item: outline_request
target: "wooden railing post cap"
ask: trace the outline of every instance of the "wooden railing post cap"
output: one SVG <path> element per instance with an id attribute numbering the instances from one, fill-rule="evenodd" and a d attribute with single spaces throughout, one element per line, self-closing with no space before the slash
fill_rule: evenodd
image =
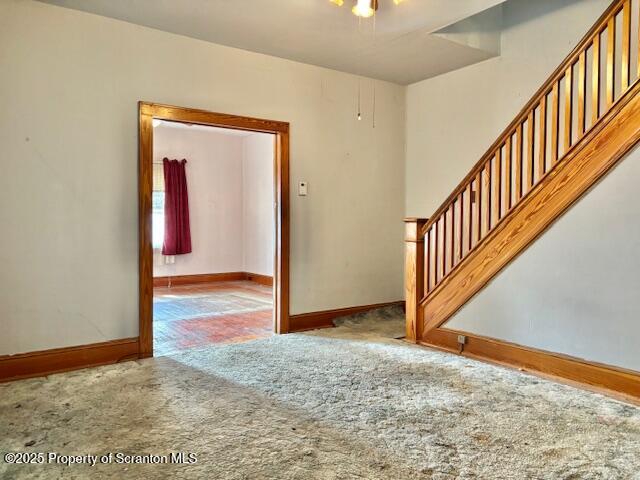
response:
<path id="1" fill-rule="evenodd" d="M 424 236 L 422 233 L 422 229 L 429 219 L 410 217 L 404 218 L 405 226 L 405 242 L 422 242 Z"/>

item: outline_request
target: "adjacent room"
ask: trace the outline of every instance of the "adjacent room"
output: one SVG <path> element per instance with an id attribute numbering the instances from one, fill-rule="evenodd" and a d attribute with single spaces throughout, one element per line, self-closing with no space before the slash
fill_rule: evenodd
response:
<path id="1" fill-rule="evenodd" d="M 158 356 L 195 347 L 246 341 L 271 336 L 274 331 L 273 304 L 273 276 L 275 256 L 274 185 L 275 142 L 273 135 L 248 131 L 169 121 L 153 120 L 153 190 L 152 197 L 153 275 L 153 325 L 154 355 Z"/>
<path id="2" fill-rule="evenodd" d="M 640 201 L 640 0 L 0 0 L 0 402 L 0 479 L 445 480 L 640 480 Z"/>

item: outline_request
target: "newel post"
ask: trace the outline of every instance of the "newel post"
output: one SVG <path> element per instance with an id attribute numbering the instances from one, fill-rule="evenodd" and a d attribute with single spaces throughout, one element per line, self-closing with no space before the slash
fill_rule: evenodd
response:
<path id="1" fill-rule="evenodd" d="M 406 311 L 406 340 L 416 343 L 421 338 L 422 334 L 423 315 L 422 311 L 419 307 L 419 303 L 422 298 L 424 291 L 424 236 L 421 231 L 429 219 L 417 218 L 404 218 L 405 226 L 405 289 Z"/>

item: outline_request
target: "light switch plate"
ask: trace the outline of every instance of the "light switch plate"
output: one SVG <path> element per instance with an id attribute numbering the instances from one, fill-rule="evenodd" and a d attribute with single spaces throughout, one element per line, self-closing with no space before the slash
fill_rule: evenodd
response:
<path id="1" fill-rule="evenodd" d="M 298 195 L 301 196 L 306 196 L 308 191 L 308 185 L 306 181 L 300 181 L 298 185 Z"/>

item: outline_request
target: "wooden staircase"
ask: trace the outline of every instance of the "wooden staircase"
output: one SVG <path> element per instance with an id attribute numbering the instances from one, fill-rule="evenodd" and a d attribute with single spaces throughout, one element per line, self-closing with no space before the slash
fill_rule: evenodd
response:
<path id="1" fill-rule="evenodd" d="M 593 364 L 586 361 L 446 329 L 446 322 L 497 274 L 523 251 L 627 153 L 640 139 L 640 85 L 639 38 L 640 20 L 636 14 L 640 0 L 615 0 L 565 60 L 552 74 L 430 219 L 406 218 L 406 315 L 408 340 L 574 380 L 640 398 L 640 374 L 617 368 Z M 459 335 L 465 335 L 464 343 L 459 342 Z"/>

